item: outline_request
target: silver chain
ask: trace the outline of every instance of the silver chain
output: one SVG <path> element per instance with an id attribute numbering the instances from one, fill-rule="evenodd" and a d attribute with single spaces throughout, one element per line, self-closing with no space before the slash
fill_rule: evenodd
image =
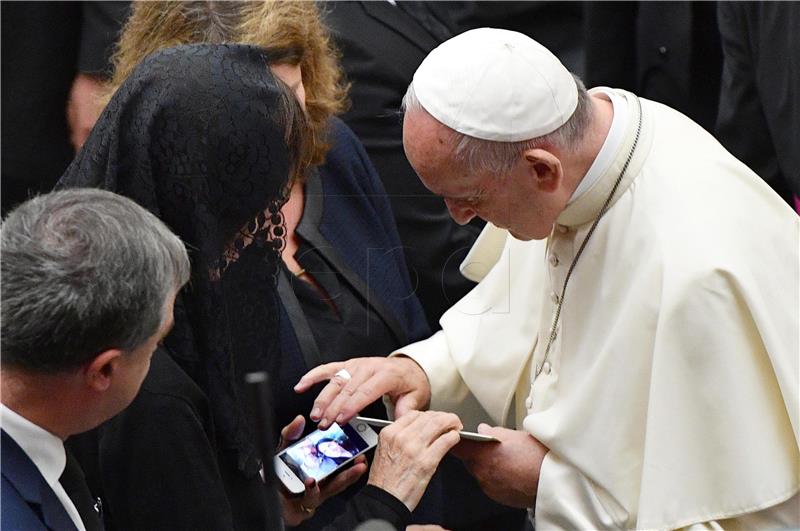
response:
<path id="1" fill-rule="evenodd" d="M 642 113 L 641 102 L 637 96 L 636 101 L 638 105 L 638 123 L 634 143 L 622 168 L 620 173 L 598 215 L 581 244 L 569 268 L 562 287 L 561 294 L 557 302 L 555 315 L 550 329 L 550 333 L 543 358 L 540 364 L 536 366 L 534 380 L 539 376 L 543 369 L 547 360 L 553 343 L 557 335 L 556 331 L 562 308 L 568 283 L 570 279 L 574 269 L 588 242 L 595 230 L 600 220 L 606 212 L 616 192 L 631 161 L 638 143 L 641 131 L 642 123 Z"/>

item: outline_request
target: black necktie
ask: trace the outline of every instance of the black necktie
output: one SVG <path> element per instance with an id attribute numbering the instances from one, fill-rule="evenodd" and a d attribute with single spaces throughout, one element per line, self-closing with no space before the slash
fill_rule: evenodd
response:
<path id="1" fill-rule="evenodd" d="M 78 463 L 69 451 L 66 451 L 66 465 L 64 471 L 58 480 L 75 506 L 87 531 L 102 531 L 104 528 L 101 521 L 99 509 L 100 509 L 99 500 L 95 500 L 92 496 L 87 485 L 83 471 Z"/>

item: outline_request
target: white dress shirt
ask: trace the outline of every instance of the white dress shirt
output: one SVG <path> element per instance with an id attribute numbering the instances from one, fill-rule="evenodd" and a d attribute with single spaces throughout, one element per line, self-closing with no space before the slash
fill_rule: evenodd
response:
<path id="1" fill-rule="evenodd" d="M 66 467 L 66 455 L 64 445 L 61 439 L 18 414 L 4 405 L 0 403 L 0 424 L 2 428 L 20 447 L 35 465 L 64 507 L 69 516 L 79 531 L 87 531 L 74 504 L 58 480 Z"/>

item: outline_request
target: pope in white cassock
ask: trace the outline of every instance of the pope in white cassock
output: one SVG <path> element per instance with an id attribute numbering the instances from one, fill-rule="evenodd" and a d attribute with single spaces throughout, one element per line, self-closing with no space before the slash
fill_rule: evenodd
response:
<path id="1" fill-rule="evenodd" d="M 800 218 L 763 182 L 693 121 L 668 107 L 621 90 L 599 87 L 588 92 L 542 45 L 519 33 L 485 28 L 464 33 L 437 47 L 418 68 L 405 100 L 404 144 L 408 158 L 426 186 L 445 200 L 455 221 L 465 223 L 477 215 L 489 222 L 461 269 L 480 284 L 441 318 L 442 329 L 429 339 L 404 347 L 389 358 L 362 358 L 321 366 L 309 372 L 295 388 L 300 391 L 329 378 L 310 415 L 323 426 L 353 417 L 362 407 L 383 395 L 396 414 L 427 408 L 456 412 L 467 426 L 495 436 L 501 443 L 461 443 L 456 450 L 489 495 L 508 506 L 529 507 L 537 529 L 660 528 L 800 528 L 799 376 L 800 372 L 799 255 Z"/>

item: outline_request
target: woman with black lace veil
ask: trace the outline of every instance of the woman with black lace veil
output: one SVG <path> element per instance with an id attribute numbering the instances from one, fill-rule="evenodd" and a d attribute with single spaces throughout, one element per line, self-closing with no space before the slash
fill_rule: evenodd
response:
<path id="1" fill-rule="evenodd" d="M 305 109 L 311 140 L 306 159 L 312 164 L 306 172 L 296 172 L 282 210 L 285 230 L 277 281 L 279 308 L 280 363 L 270 367 L 276 426 L 283 426 L 310 414 L 319 387 L 299 395 L 292 389 L 303 374 L 316 365 L 367 355 L 386 355 L 405 344 L 427 337 L 429 332 L 420 302 L 415 296 L 386 192 L 363 148 L 351 130 L 335 116 L 346 107 L 346 87 L 334 50 L 314 2 L 261 0 L 242 2 L 136 2 L 114 54 L 114 75 L 108 87 L 108 95 L 116 93 L 146 56 L 166 47 L 196 43 L 237 43 L 257 46 L 267 51 L 272 72 L 290 86 Z M 345 509 L 347 499 L 357 492 L 358 484 L 334 496 L 328 485 L 322 485 L 321 500 L 296 504 L 301 517 L 286 520 L 292 524 L 300 524 L 303 531 L 318 531 Z M 415 522 L 443 522 L 442 484 L 438 475 L 413 515 Z M 251 504 L 241 496 L 231 496 L 231 509 L 236 518 L 246 518 Z M 364 411 L 363 415 L 386 418 L 385 407 L 379 401 Z M 292 424 L 292 436 L 315 429 L 312 422 Z"/>
<path id="2" fill-rule="evenodd" d="M 276 288 L 286 233 L 281 210 L 292 182 L 310 159 L 306 117 L 290 89 L 274 78 L 267 67 L 273 58 L 263 49 L 237 45 L 188 45 L 157 51 L 139 65 L 112 98 L 79 155 L 62 178 L 58 187 L 101 187 L 129 197 L 159 216 L 188 246 L 192 263 L 192 281 L 176 296 L 174 327 L 155 356 L 139 395 L 126 411 L 97 429 L 69 443 L 81 455 L 89 484 L 103 501 L 107 529 L 267 529 L 272 516 L 265 512 L 261 465 L 242 391 L 243 374 L 257 369 L 280 375 L 283 360 L 280 343 L 280 303 Z M 363 519 L 378 516 L 402 526 L 410 514 L 404 503 L 375 485 L 368 485 L 354 497 L 332 527 L 347 530 Z M 299 512 L 303 502 L 316 505 L 345 488 L 366 471 L 362 460 L 324 486 L 312 485 L 300 500 L 283 499 L 283 512 L 289 524 L 307 517 Z M 401 478 L 403 469 L 378 465 L 370 473 Z"/>

